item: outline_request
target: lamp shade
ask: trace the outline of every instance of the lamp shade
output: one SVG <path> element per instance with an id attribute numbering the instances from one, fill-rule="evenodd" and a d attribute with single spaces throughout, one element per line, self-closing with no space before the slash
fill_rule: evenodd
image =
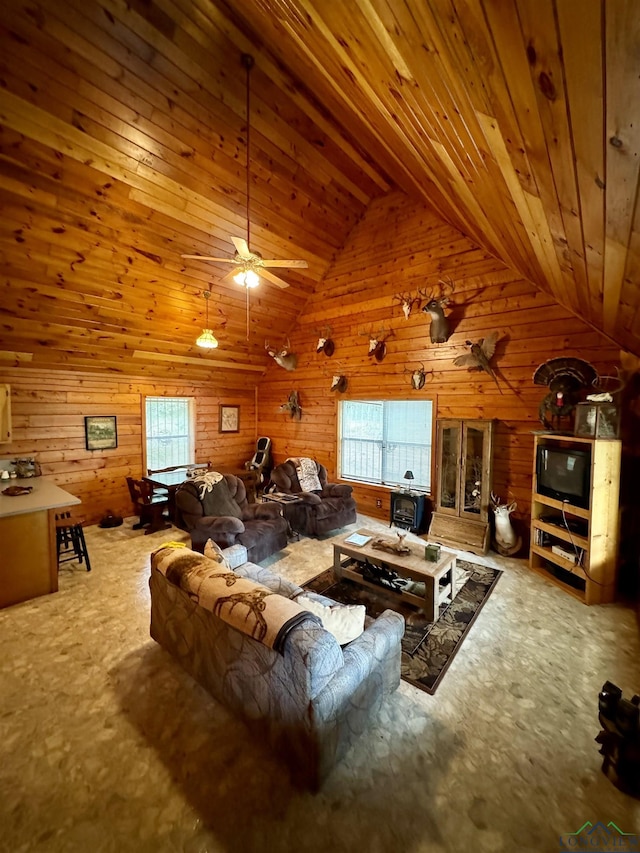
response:
<path id="1" fill-rule="evenodd" d="M 411 480 L 415 479 L 414 478 L 414 474 L 411 470 L 407 470 L 404 475 L 404 479 Z"/>
<path id="2" fill-rule="evenodd" d="M 204 329 L 202 333 L 196 341 L 196 345 L 202 348 L 218 348 L 218 342 L 213 333 L 211 329 Z"/>

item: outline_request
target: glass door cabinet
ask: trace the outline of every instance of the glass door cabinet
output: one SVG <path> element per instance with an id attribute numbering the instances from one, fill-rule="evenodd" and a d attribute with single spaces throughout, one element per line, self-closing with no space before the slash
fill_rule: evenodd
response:
<path id="1" fill-rule="evenodd" d="M 490 420 L 470 420 L 442 419 L 437 421 L 436 470 L 437 495 L 429 536 L 430 540 L 466 549 L 479 554 L 487 553 L 489 539 L 489 506 L 491 490 L 494 421 Z"/>

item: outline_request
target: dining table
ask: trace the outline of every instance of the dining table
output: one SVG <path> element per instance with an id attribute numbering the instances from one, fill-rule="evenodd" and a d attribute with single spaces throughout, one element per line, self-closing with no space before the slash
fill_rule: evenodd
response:
<path id="1" fill-rule="evenodd" d="M 159 472 L 149 475 L 143 476 L 142 479 L 148 482 L 155 488 L 166 489 L 168 496 L 168 507 L 169 517 L 172 522 L 175 522 L 175 494 L 179 486 L 186 481 L 190 479 L 188 476 L 188 466 L 183 469 L 179 469 L 163 472 Z"/>
<path id="2" fill-rule="evenodd" d="M 168 494 L 168 510 L 170 520 L 175 523 L 176 516 L 175 499 L 175 493 L 181 484 L 192 479 L 189 475 L 189 467 L 143 476 L 143 480 L 147 481 L 157 488 L 166 489 Z M 257 475 L 255 471 L 242 468 L 225 468 L 215 469 L 224 474 L 232 474 L 243 480 L 247 491 L 247 499 L 251 503 L 256 501 Z"/>

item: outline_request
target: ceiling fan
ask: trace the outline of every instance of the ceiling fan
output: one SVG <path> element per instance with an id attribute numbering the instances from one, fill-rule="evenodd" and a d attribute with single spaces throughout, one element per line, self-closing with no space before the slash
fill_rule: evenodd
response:
<path id="1" fill-rule="evenodd" d="M 231 236 L 230 238 L 234 245 L 236 250 L 233 258 L 225 258 L 210 256 L 190 254 L 182 254 L 181 258 L 211 261 L 233 264 L 236 268 L 223 277 L 221 281 L 232 279 L 237 283 L 249 288 L 256 287 L 260 282 L 260 276 L 282 288 L 288 288 L 289 284 L 270 271 L 266 268 L 308 268 L 306 260 L 285 260 L 263 259 L 260 253 L 250 251 L 247 239 Z"/>
<path id="2" fill-rule="evenodd" d="M 281 288 L 285 288 L 290 285 L 266 268 L 308 268 L 306 260 L 284 260 L 264 259 L 260 253 L 251 251 L 249 246 L 250 240 L 250 73 L 254 63 L 254 58 L 249 54 L 242 54 L 241 59 L 246 71 L 246 109 L 247 131 L 246 181 L 247 225 L 247 238 L 230 236 L 236 250 L 233 258 L 225 258 L 193 254 L 181 254 L 182 258 L 233 264 L 235 268 L 222 278 L 221 281 L 233 280 L 248 289 L 255 287 L 260 283 L 260 276 Z"/>

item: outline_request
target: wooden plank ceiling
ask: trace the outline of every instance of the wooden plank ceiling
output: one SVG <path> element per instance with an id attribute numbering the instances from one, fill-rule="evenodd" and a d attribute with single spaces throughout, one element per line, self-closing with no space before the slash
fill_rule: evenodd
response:
<path id="1" fill-rule="evenodd" d="M 1 344 L 7 363 L 207 379 L 214 369 L 245 368 L 245 379 L 255 380 L 266 368 L 265 339 L 281 343 L 351 228 L 373 197 L 388 190 L 390 183 L 288 73 L 252 44 L 212 3 L 187 0 L 171 3 L 68 0 L 10 2 L 1 8 L 0 172 L 2 295 Z M 250 293 L 250 340 L 246 336 L 246 291 L 232 282 L 220 283 L 230 266 L 180 259 L 183 252 L 233 257 L 232 235 L 246 238 L 246 74 L 241 62 L 242 51 L 254 52 L 256 64 L 251 74 L 251 247 L 267 258 L 305 259 L 309 269 L 276 270 L 290 285 L 285 291 L 267 282 Z M 205 323 L 204 290 L 210 287 L 209 318 L 221 346 L 204 352 L 194 344 Z"/>
<path id="2" fill-rule="evenodd" d="M 246 377 L 257 377 L 265 367 L 264 340 L 282 341 L 372 198 L 397 188 L 428 203 L 485 249 L 628 350 L 640 355 L 639 266 L 640 77 L 636 53 L 640 38 L 640 9 L 632 0 L 235 0 L 227 5 L 221 0 L 8 0 L 0 11 L 0 176 L 1 348 L 8 363 L 48 364 L 52 366 L 206 378 L 213 367 L 244 369 Z M 232 256 L 231 235 L 246 236 L 246 101 L 242 51 L 257 58 L 251 81 L 251 247 L 267 257 L 305 259 L 309 269 L 279 271 L 291 287 L 282 290 L 267 282 L 251 293 L 250 336 L 247 342 L 245 291 L 220 280 L 229 266 L 180 259 L 185 252 Z M 205 321 L 204 289 L 211 288 L 210 320 L 221 346 L 204 354 L 193 344 Z"/>

